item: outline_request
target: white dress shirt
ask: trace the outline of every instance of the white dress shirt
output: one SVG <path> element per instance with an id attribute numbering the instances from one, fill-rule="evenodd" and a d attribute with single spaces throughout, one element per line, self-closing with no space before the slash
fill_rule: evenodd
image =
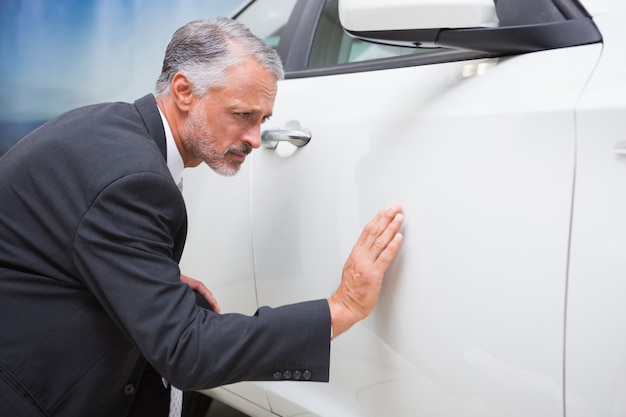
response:
<path id="1" fill-rule="evenodd" d="M 166 141 L 167 165 L 174 181 L 182 190 L 182 175 L 184 167 L 184 163 L 177 146 L 168 122 L 160 108 L 159 109 L 159 113 L 161 117 L 165 131 Z"/>
<path id="2" fill-rule="evenodd" d="M 174 139 L 171 129 L 168 122 L 160 108 L 159 109 L 159 113 L 161 117 L 165 131 L 166 141 L 167 165 L 172 177 L 182 193 L 182 175 L 184 167 L 184 163 Z M 169 417 L 180 417 L 182 410 L 182 392 L 173 386 L 170 387 L 170 406 Z M 167 384 L 165 380 L 163 380 L 165 385 Z"/>

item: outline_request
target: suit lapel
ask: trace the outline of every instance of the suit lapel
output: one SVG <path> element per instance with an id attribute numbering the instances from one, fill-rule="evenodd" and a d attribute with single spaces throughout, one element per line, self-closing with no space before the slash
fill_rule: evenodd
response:
<path id="1" fill-rule="evenodd" d="M 165 133 L 162 120 L 156 104 L 156 100 L 152 94 L 149 94 L 139 99 L 134 103 L 136 107 L 143 119 L 148 132 L 155 142 L 156 143 L 164 158 L 167 162 L 167 153 Z"/>

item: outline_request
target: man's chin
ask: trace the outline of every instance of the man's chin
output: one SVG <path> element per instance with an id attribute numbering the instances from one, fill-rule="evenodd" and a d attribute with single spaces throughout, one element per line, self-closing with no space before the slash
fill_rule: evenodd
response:
<path id="1" fill-rule="evenodd" d="M 230 164 L 214 164 L 207 162 L 206 163 L 213 171 L 222 176 L 230 177 L 235 175 L 239 172 L 241 165 L 236 163 Z"/>
<path id="2" fill-rule="evenodd" d="M 230 171 L 218 172 L 219 175 L 227 177 L 231 177 L 236 175 L 239 171 L 237 170 L 228 170 Z"/>

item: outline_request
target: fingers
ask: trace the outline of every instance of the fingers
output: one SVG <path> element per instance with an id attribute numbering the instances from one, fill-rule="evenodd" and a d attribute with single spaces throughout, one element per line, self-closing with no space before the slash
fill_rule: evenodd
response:
<path id="1" fill-rule="evenodd" d="M 363 251 L 367 256 L 371 257 L 372 263 L 380 262 L 385 269 L 391 261 L 399 249 L 402 238 L 399 232 L 403 222 L 402 207 L 400 204 L 396 204 L 386 209 L 379 212 L 365 227 L 355 247 L 355 251 Z"/>
<path id="2" fill-rule="evenodd" d="M 185 282 L 194 291 L 200 294 L 204 298 L 205 298 L 214 312 L 219 313 L 221 310 L 215 298 L 210 290 L 200 281 L 192 278 L 185 275 L 181 274 L 181 281 Z"/>
<path id="3" fill-rule="evenodd" d="M 379 261 L 386 270 L 387 268 L 396 255 L 401 246 L 403 239 L 403 235 L 400 233 L 396 233 L 392 239 L 381 253 L 378 258 Z M 403 219 L 399 219 L 400 224 Z"/>
<path id="4" fill-rule="evenodd" d="M 210 292 L 207 288 L 206 293 L 201 293 L 209 303 L 209 304 L 214 312 L 219 313 L 221 310 L 215 298 L 211 292 Z"/>

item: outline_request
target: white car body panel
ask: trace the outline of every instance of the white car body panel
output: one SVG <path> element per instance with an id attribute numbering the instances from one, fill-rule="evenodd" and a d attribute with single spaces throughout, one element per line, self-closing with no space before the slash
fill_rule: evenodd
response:
<path id="1" fill-rule="evenodd" d="M 626 159 L 619 146 L 626 148 L 626 82 L 617 83 L 626 65 L 625 7 L 621 0 L 584 1 L 603 35 L 604 43 L 545 51 L 497 59 L 484 59 L 346 74 L 282 80 L 272 118 L 263 129 L 298 125 L 312 131 L 311 143 L 299 149 L 282 142 L 276 150 L 255 150 L 236 178 L 223 178 L 204 167 L 185 172 L 185 194 L 191 221 L 186 251 L 181 264 L 182 272 L 205 280 L 226 312 L 252 313 L 259 305 L 276 305 L 329 296 L 337 288 L 343 263 L 366 221 L 386 205 L 401 201 L 405 212 L 404 245 L 387 273 L 379 304 L 372 316 L 332 342 L 330 383 L 271 382 L 234 384 L 206 392 L 254 416 L 460 416 L 622 417 L 626 415 L 626 331 L 618 332 L 626 318 Z"/>
<path id="2" fill-rule="evenodd" d="M 255 313 L 257 303 L 255 287 L 251 272 L 253 268 L 249 216 L 250 165 L 243 165 L 238 176 L 224 177 L 214 173 L 207 165 L 203 164 L 194 169 L 185 171 L 183 192 L 185 197 L 189 218 L 193 220 L 193 227 L 189 228 L 187 241 L 180 269 L 189 276 L 208 278 L 207 283 L 215 294 L 222 309 L 226 311 L 236 311 L 249 314 Z M 207 270 L 210 270 L 210 277 L 207 277 Z"/>
<path id="3" fill-rule="evenodd" d="M 595 18 L 599 17 L 604 14 L 621 9 L 623 10 L 626 6 L 622 0 L 587 0 L 583 2 L 585 8 L 590 15 Z"/>

